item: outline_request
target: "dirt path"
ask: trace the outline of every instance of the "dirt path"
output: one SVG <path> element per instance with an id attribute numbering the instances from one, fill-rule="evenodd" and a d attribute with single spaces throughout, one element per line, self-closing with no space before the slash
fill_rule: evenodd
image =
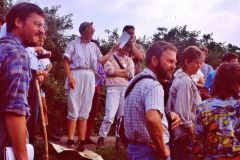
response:
<path id="1" fill-rule="evenodd" d="M 115 137 L 113 136 L 109 136 L 105 138 L 104 146 L 101 147 L 103 148 L 114 147 L 115 145 Z M 59 144 L 65 146 L 66 146 L 67 138 L 67 136 L 63 136 L 59 142 L 57 142 L 51 141 L 57 144 Z M 87 149 L 94 151 L 95 151 L 97 146 L 95 145 L 86 145 Z M 97 136 L 93 136 L 91 137 L 93 141 L 97 143 L 98 138 Z M 74 138 L 75 142 L 77 142 L 77 137 Z"/>

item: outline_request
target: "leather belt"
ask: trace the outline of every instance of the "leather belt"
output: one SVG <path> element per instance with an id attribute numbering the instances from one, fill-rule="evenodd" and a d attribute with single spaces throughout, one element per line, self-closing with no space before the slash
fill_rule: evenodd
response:
<path id="1" fill-rule="evenodd" d="M 129 144 L 138 145 L 149 145 L 151 143 L 144 142 L 134 141 L 130 141 Z"/>

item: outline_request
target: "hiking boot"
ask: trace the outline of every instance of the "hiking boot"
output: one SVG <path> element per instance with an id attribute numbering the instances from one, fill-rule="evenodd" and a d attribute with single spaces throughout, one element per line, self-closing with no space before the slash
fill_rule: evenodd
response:
<path id="1" fill-rule="evenodd" d="M 86 138 L 85 140 L 85 144 L 92 144 L 96 145 L 96 141 L 95 143 L 91 138 Z"/>
<path id="2" fill-rule="evenodd" d="M 78 142 L 77 151 L 79 152 L 83 152 L 85 149 L 85 141 L 83 140 L 79 140 Z"/>
<path id="3" fill-rule="evenodd" d="M 74 140 L 68 139 L 67 143 L 67 147 L 70 149 L 74 149 L 75 145 Z"/>
<path id="4" fill-rule="evenodd" d="M 97 146 L 104 146 L 104 139 L 105 141 L 104 137 L 99 137 L 97 142 Z"/>

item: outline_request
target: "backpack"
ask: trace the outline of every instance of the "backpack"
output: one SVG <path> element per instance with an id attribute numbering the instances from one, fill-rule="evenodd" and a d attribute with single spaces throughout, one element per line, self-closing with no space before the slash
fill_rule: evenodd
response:
<path id="1" fill-rule="evenodd" d="M 125 147 L 128 145 L 129 141 L 125 134 L 124 121 L 124 115 L 122 116 L 117 120 L 116 129 L 116 141 L 115 148 L 117 151 L 118 154 L 119 144 L 121 140 L 121 142 Z M 155 79 L 152 76 L 148 75 L 145 75 L 138 77 L 135 79 L 133 81 L 127 88 L 126 92 L 125 93 L 125 100 L 126 98 L 130 93 L 136 84 L 138 82 L 143 79 L 147 79 L 145 78 L 151 79 Z"/>
<path id="2" fill-rule="evenodd" d="M 116 143 L 115 148 L 118 150 L 120 140 L 125 147 L 128 145 L 129 141 L 125 134 L 124 121 L 124 115 L 117 120 L 116 129 Z M 143 75 L 133 80 L 133 81 L 128 87 L 125 93 L 125 100 L 130 93 L 136 84 L 138 82 L 143 79 L 145 79 L 146 78 L 155 80 L 154 79 L 152 76 L 148 75 Z M 165 88 L 163 84 L 164 92 L 168 92 L 168 91 L 172 83 L 172 79 L 167 85 Z M 170 125 L 171 125 L 172 121 L 170 114 L 167 113 L 165 109 L 165 111 L 167 120 Z M 169 131 L 171 139 L 174 138 L 173 134 L 171 129 L 169 129 Z M 169 97 L 165 97 L 164 100 L 167 100 L 165 99 Z"/>

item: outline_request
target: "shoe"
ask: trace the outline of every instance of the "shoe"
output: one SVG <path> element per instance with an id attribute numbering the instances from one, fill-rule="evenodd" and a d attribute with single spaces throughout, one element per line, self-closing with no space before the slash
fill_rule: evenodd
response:
<path id="1" fill-rule="evenodd" d="M 75 145 L 74 140 L 68 139 L 67 143 L 67 147 L 70 149 L 74 149 Z"/>
<path id="2" fill-rule="evenodd" d="M 85 149 L 85 141 L 83 140 L 79 140 L 78 142 L 77 151 L 79 152 L 83 152 Z"/>
<path id="3" fill-rule="evenodd" d="M 104 139 L 105 141 L 104 137 L 99 137 L 97 142 L 97 146 L 104 146 Z"/>
<path id="4" fill-rule="evenodd" d="M 52 132 L 49 130 L 47 131 L 48 139 L 54 141 L 58 141 L 62 138 L 56 135 Z"/>

